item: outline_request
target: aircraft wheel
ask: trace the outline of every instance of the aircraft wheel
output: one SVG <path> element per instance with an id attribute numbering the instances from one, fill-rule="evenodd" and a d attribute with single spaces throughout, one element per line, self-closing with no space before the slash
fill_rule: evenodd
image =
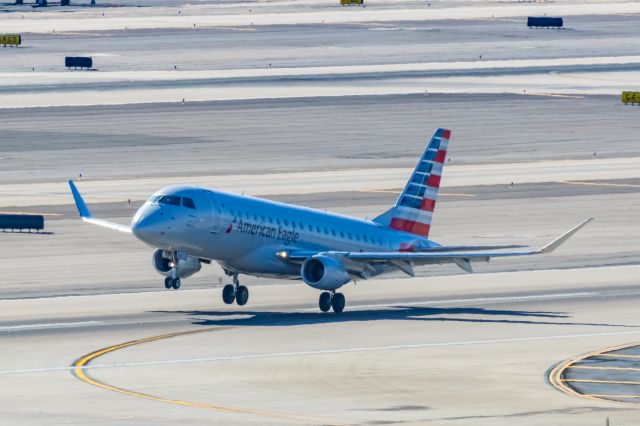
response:
<path id="1" fill-rule="evenodd" d="M 169 276 L 165 278 L 164 283 L 166 289 L 171 289 L 172 287 L 172 278 Z"/>
<path id="2" fill-rule="evenodd" d="M 175 277 L 177 278 L 173 279 L 172 284 L 173 289 L 179 289 L 181 285 L 181 281 L 179 277 Z"/>
<path id="3" fill-rule="evenodd" d="M 328 292 L 322 292 L 319 298 L 319 307 L 322 312 L 328 312 L 331 308 L 331 304 L 332 298 L 330 293 Z"/>
<path id="4" fill-rule="evenodd" d="M 335 293 L 332 298 L 331 301 L 331 305 L 335 313 L 341 313 L 344 309 L 346 302 L 345 296 L 341 293 Z"/>
<path id="5" fill-rule="evenodd" d="M 249 296 L 249 292 L 247 287 L 241 285 L 237 288 L 236 293 L 236 303 L 240 306 L 242 306 L 246 304 L 248 300 Z"/>
<path id="6" fill-rule="evenodd" d="M 224 286 L 222 293 L 222 297 L 225 304 L 233 304 L 235 299 L 235 289 L 233 285 L 232 284 L 228 284 Z"/>

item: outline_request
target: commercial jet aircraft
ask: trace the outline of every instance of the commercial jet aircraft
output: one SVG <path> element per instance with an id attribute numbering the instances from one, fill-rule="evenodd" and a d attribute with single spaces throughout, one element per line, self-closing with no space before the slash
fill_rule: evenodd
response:
<path id="1" fill-rule="evenodd" d="M 223 287 L 222 298 L 225 304 L 246 305 L 249 295 L 248 288 L 240 284 L 238 278 L 240 274 L 274 278 L 300 279 L 309 286 L 322 291 L 319 298 L 320 311 L 342 312 L 345 306 L 345 296 L 336 291 L 351 281 L 364 280 L 396 269 L 413 277 L 415 265 L 454 263 L 465 271 L 472 272 L 472 261 L 487 261 L 494 257 L 530 256 L 552 252 L 592 219 L 587 219 L 538 250 L 525 250 L 523 245 L 466 246 L 443 246 L 428 238 L 451 131 L 439 128 L 435 132 L 394 207 L 371 220 L 367 220 L 195 186 L 169 186 L 153 194 L 136 213 L 128 227 L 93 217 L 72 180 L 69 184 L 79 213 L 83 221 L 123 232 L 131 233 L 154 249 L 152 262 L 156 270 L 165 277 L 165 288 L 179 289 L 182 280 L 200 271 L 202 263 L 218 262 L 233 282 Z"/>

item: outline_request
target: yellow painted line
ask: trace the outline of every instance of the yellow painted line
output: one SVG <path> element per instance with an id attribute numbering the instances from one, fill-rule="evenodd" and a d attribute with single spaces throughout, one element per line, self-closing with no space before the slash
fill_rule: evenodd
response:
<path id="1" fill-rule="evenodd" d="M 549 372 L 548 379 L 551 385 L 557 389 L 567 394 L 586 399 L 595 400 L 606 400 L 606 396 L 591 394 L 581 394 L 565 384 L 564 376 L 567 370 L 574 368 L 574 364 L 589 358 L 620 350 L 640 345 L 640 343 L 636 343 L 621 345 L 608 348 L 579 355 L 566 361 L 560 363 Z M 575 366 L 579 368 L 583 366 Z"/>
<path id="2" fill-rule="evenodd" d="M 591 394 L 587 396 L 591 396 L 597 399 L 620 398 L 640 398 L 640 395 L 624 395 L 604 394 Z"/>
<path id="3" fill-rule="evenodd" d="M 603 370 L 610 370 L 629 371 L 640 371 L 640 368 L 622 367 L 616 367 L 594 366 L 590 366 L 572 365 L 571 368 L 574 369 L 582 369 Z"/>
<path id="4" fill-rule="evenodd" d="M 230 413 L 244 414 L 288 420 L 296 423 L 303 422 L 307 423 L 310 419 L 306 416 L 300 416 L 252 409 L 241 407 L 233 407 L 220 404 L 196 402 L 161 397 L 126 389 L 111 385 L 93 378 L 87 372 L 90 362 L 102 356 L 124 348 L 176 337 L 214 331 L 219 331 L 227 329 L 229 327 L 215 327 L 183 332 L 171 333 L 134 340 L 100 349 L 83 356 L 71 364 L 73 368 L 72 374 L 79 379 L 84 382 L 103 389 L 127 395 L 165 403 Z"/>
<path id="5" fill-rule="evenodd" d="M 640 185 L 636 184 L 625 184 L 603 183 L 593 182 L 573 181 L 560 181 L 557 183 L 576 185 L 591 186 L 608 187 L 631 188 L 640 188 Z"/>
<path id="6" fill-rule="evenodd" d="M 632 381 L 613 381 L 605 380 L 577 379 L 562 379 L 564 383 L 565 382 L 591 383 L 608 384 L 612 384 L 635 385 L 640 385 L 640 382 Z"/>
<path id="7" fill-rule="evenodd" d="M 640 355 L 635 355 L 617 354 L 602 354 L 599 356 L 605 357 L 624 358 L 636 359 L 640 359 Z"/>

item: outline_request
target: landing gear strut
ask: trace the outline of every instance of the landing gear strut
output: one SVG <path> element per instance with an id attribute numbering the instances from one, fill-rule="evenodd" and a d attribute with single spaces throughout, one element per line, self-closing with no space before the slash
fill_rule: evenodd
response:
<path id="1" fill-rule="evenodd" d="M 332 308 L 335 313 L 341 313 L 344 309 L 346 302 L 345 296 L 341 293 L 336 293 L 335 291 L 329 292 L 325 291 L 320 294 L 319 301 L 319 307 L 322 312 L 328 312 Z"/>
<path id="2" fill-rule="evenodd" d="M 243 306 L 247 303 L 249 296 L 249 292 L 247 287 L 240 284 L 238 277 L 238 273 L 232 272 L 227 274 L 233 276 L 233 284 L 228 284 L 223 287 L 222 297 L 225 304 L 233 304 L 234 300 L 239 306 Z"/>
<path id="3" fill-rule="evenodd" d="M 167 289 L 171 289 L 171 288 L 175 289 L 179 289 L 181 285 L 181 281 L 179 277 L 172 278 L 174 277 L 170 276 L 167 276 L 169 277 L 166 277 L 164 282 L 166 290 Z"/>

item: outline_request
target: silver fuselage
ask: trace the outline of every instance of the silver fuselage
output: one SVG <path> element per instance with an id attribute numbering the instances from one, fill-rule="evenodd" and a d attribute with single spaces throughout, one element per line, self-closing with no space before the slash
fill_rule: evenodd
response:
<path id="1" fill-rule="evenodd" d="M 193 186 L 174 186 L 161 189 L 138 210 L 131 223 L 131 228 L 135 236 L 152 247 L 184 253 L 203 259 L 216 261 L 228 270 L 249 275 L 300 279 L 300 266 L 275 254 L 284 250 L 318 252 L 333 251 L 355 252 L 359 251 L 376 252 L 400 251 L 433 247 L 439 245 L 426 238 L 388 228 L 370 221 L 308 208 Z M 163 204 L 152 200 L 160 195 L 172 195 L 193 199 L 196 209 L 179 205 Z M 373 271 L 373 275 L 384 273 L 389 269 L 382 266 Z"/>

